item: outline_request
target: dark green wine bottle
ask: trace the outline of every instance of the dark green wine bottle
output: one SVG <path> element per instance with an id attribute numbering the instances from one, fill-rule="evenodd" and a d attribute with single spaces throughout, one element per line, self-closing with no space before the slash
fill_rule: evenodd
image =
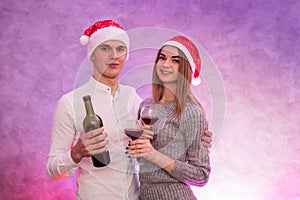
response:
<path id="1" fill-rule="evenodd" d="M 91 97 L 88 95 L 86 96 L 83 97 L 83 98 L 85 105 L 86 112 L 86 116 L 83 121 L 83 126 L 84 130 L 86 133 L 95 129 L 101 128 L 103 125 L 102 119 L 97 115 L 94 112 L 91 101 Z M 107 166 L 110 162 L 110 158 L 109 151 L 105 151 L 105 152 L 99 154 L 93 155 L 92 156 L 93 165 L 96 167 L 102 167 Z"/>

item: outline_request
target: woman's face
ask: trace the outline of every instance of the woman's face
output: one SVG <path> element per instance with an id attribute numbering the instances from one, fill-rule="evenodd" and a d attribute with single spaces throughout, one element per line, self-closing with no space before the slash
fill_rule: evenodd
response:
<path id="1" fill-rule="evenodd" d="M 156 66 L 156 72 L 160 80 L 165 84 L 172 83 L 176 83 L 178 79 L 178 72 L 180 63 L 179 62 L 179 53 L 176 47 L 170 46 L 164 46 L 161 51 L 161 52 L 158 57 L 158 60 Z"/>

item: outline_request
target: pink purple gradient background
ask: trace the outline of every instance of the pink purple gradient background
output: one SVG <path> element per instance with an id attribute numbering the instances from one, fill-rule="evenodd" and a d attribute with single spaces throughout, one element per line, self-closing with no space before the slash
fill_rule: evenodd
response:
<path id="1" fill-rule="evenodd" d="M 101 1 L 97 0 L 85 1 L 33 1 L 2 0 L 0 4 L 1 46 L 0 57 L 1 61 L 0 82 L 1 94 L 0 109 L 0 199 L 62 199 L 67 200 L 75 198 L 75 177 L 53 182 L 46 174 L 45 163 L 48 150 L 52 117 L 55 103 L 60 96 L 73 88 L 80 66 L 86 55 L 86 49 L 80 45 L 79 38 L 86 27 L 100 19 L 113 18 L 127 29 L 150 27 L 164 28 L 184 33 L 195 40 L 204 47 L 214 61 L 220 72 L 225 90 L 226 116 L 222 133 L 211 151 L 212 174 L 209 183 L 203 188 L 192 187 L 198 199 L 223 200 L 227 199 L 236 200 L 295 200 L 300 200 L 300 135 L 300 80 L 299 58 L 300 46 L 299 36 L 300 28 L 300 1 L 294 0 L 243 0 L 232 0 L 214 1 L 210 0 L 164 1 Z M 142 54 L 133 52 L 124 72 L 128 71 L 138 64 L 153 62 L 154 52 L 149 50 Z M 211 108 L 209 94 L 204 84 L 196 89 L 210 118 Z M 151 91 L 146 89 L 143 94 Z"/>

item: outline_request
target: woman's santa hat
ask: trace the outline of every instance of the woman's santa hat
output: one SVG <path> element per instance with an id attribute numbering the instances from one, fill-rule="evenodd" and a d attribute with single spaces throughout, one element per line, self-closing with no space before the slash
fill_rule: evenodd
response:
<path id="1" fill-rule="evenodd" d="M 85 34 L 80 37 L 80 41 L 82 45 L 87 45 L 87 56 L 90 60 L 90 58 L 94 51 L 98 46 L 100 44 L 105 41 L 110 40 L 118 40 L 124 43 L 127 49 L 127 53 L 129 50 L 129 38 L 126 32 L 121 25 L 116 22 L 112 20 L 103 20 L 95 23 L 83 32 Z M 128 57 L 128 52 L 127 54 L 127 59 Z"/>
<path id="2" fill-rule="evenodd" d="M 188 61 L 189 62 L 193 72 L 192 83 L 194 86 L 198 86 L 201 82 L 200 76 L 201 64 L 200 54 L 197 48 L 190 40 L 183 36 L 175 36 L 163 44 L 161 48 L 164 46 L 168 45 L 169 46 L 173 46 L 181 50 L 185 55 Z"/>

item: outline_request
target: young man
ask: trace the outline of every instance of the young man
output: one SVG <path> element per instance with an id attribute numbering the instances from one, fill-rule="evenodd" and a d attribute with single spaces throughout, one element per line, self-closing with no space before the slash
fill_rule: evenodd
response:
<path id="1" fill-rule="evenodd" d="M 124 128 L 133 126 L 132 119 L 136 118 L 141 99 L 137 94 L 133 88 L 119 84 L 118 82 L 121 71 L 128 56 L 129 46 L 129 39 L 127 34 L 119 24 L 111 20 L 104 20 L 95 23 L 84 32 L 84 36 L 80 39 L 82 44 L 87 44 L 88 50 L 88 57 L 93 64 L 94 72 L 89 81 L 78 88 L 62 96 L 57 103 L 56 109 L 54 114 L 53 123 L 51 134 L 51 143 L 46 165 L 49 176 L 54 179 L 60 179 L 70 176 L 77 170 L 77 199 L 86 199 L 90 200 L 97 199 L 121 200 L 126 199 L 133 200 L 138 199 L 139 194 L 138 185 L 138 180 L 133 171 L 133 166 L 129 164 L 129 158 L 125 153 L 125 149 L 130 139 L 123 132 Z M 85 116 L 85 109 L 82 97 L 86 95 L 91 95 L 94 110 L 103 120 L 104 127 L 87 133 L 83 132 L 82 122 Z M 99 168 L 93 166 L 90 155 L 101 153 L 109 149 L 111 162 L 108 166 Z M 210 147 L 211 133 L 207 131 L 207 137 L 202 140 Z"/>

